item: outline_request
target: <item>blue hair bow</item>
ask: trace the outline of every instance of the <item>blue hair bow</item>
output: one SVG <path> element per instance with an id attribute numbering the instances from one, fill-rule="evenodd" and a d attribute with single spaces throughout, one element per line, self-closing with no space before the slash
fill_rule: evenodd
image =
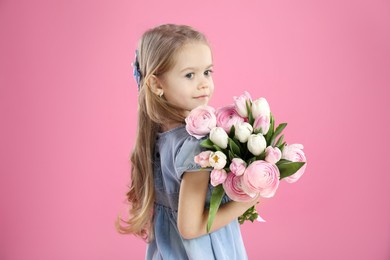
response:
<path id="1" fill-rule="evenodd" d="M 138 86 L 138 91 L 140 91 L 140 82 L 142 75 L 141 75 L 139 63 L 138 58 L 138 50 L 136 50 L 135 53 L 135 60 L 133 64 L 133 73 L 134 79 L 135 79 Z"/>

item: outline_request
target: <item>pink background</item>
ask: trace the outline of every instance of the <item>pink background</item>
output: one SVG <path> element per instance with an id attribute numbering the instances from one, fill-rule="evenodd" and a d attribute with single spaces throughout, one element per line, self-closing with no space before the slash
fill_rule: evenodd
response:
<path id="1" fill-rule="evenodd" d="M 137 92 L 130 65 L 138 39 L 143 31 L 153 26 L 168 22 L 190 24 L 208 35 L 214 51 L 216 92 L 212 104 L 217 107 L 231 102 L 231 97 L 247 90 L 255 97 L 267 97 L 278 123 L 289 122 L 285 132 L 289 143 L 302 142 L 309 162 L 306 172 L 300 181 L 294 184 L 283 183 L 274 198 L 264 200 L 258 208 L 266 223 L 244 224 L 242 232 L 250 259 L 372 259 L 381 260 L 390 259 L 390 176 L 388 168 L 389 124 L 389 95 L 387 89 L 390 85 L 390 5 L 388 1 L 239 1 L 150 1 L 53 1 L 1 0 L 0 5 L 0 105 L 1 120 L 0 189 L 0 259 L 143 259 L 146 243 L 134 237 L 118 235 L 113 227 L 116 214 L 124 210 L 124 196 L 129 178 L 128 156 L 134 144 Z"/>

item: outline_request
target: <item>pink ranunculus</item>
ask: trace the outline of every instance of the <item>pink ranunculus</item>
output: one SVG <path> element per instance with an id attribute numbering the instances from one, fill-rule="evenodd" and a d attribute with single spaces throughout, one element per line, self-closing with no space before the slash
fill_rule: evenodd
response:
<path id="1" fill-rule="evenodd" d="M 260 193 L 260 196 L 267 198 L 273 197 L 279 185 L 279 180 L 280 174 L 279 170 L 276 165 L 270 163 L 262 160 L 257 160 L 250 164 L 245 171 L 242 177 L 242 188 L 246 193 L 251 194 L 256 193 Z"/>
<path id="2" fill-rule="evenodd" d="M 266 135 L 269 130 L 270 126 L 270 118 L 269 116 L 265 116 L 261 115 L 257 117 L 254 122 L 253 127 L 255 133 L 260 133 L 264 135 Z"/>
<path id="3" fill-rule="evenodd" d="M 279 148 L 277 147 L 268 146 L 265 151 L 266 152 L 265 161 L 266 161 L 272 164 L 276 164 L 281 158 L 282 154 Z"/>
<path id="4" fill-rule="evenodd" d="M 235 201 L 242 202 L 253 200 L 254 196 L 256 196 L 256 194 L 253 196 L 248 195 L 242 188 L 241 186 L 242 176 L 238 176 L 231 172 L 231 173 L 228 174 L 226 179 L 224 183 L 223 182 L 223 187 L 225 192 L 228 196 L 231 199 Z"/>
<path id="5" fill-rule="evenodd" d="M 242 175 L 244 172 L 246 168 L 246 164 L 247 165 L 245 161 L 239 158 L 233 158 L 230 165 L 230 171 L 234 174 L 238 176 Z"/>
<path id="6" fill-rule="evenodd" d="M 211 151 L 203 151 L 194 157 L 194 162 L 198 164 L 202 167 L 209 167 L 211 166 L 209 162 L 210 154 L 213 152 Z"/>
<path id="7" fill-rule="evenodd" d="M 307 164 L 305 155 L 303 151 L 303 145 L 301 144 L 291 144 L 285 146 L 282 153 L 282 159 L 291 160 L 289 161 L 298 162 L 306 162 L 297 172 L 290 176 L 284 178 L 283 180 L 285 180 L 289 183 L 291 183 L 295 182 L 301 177 L 305 170 Z"/>
<path id="8" fill-rule="evenodd" d="M 210 180 L 211 185 L 216 186 L 222 183 L 226 180 L 227 176 L 227 172 L 223 169 L 215 169 L 211 171 Z"/>
<path id="9" fill-rule="evenodd" d="M 249 93 L 245 91 L 241 96 L 237 97 L 233 97 L 234 101 L 235 108 L 238 114 L 243 117 L 248 117 L 248 115 L 247 102 L 251 102 L 251 97 Z"/>
<path id="10" fill-rule="evenodd" d="M 244 122 L 244 120 L 237 112 L 234 105 L 229 105 L 220 108 L 216 110 L 216 115 L 217 125 L 218 127 L 222 127 L 227 133 L 229 133 L 232 126 L 238 122 Z"/>
<path id="11" fill-rule="evenodd" d="M 189 134 L 197 138 L 198 139 L 200 139 L 210 133 L 211 129 L 215 127 L 216 125 L 216 117 L 214 113 L 215 109 L 210 106 L 204 105 L 196 108 L 191 111 L 185 120 L 186 124 L 186 129 Z"/>

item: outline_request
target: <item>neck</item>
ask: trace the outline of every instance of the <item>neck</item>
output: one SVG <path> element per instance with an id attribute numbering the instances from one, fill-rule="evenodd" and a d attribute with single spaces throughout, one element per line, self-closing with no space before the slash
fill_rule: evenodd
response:
<path id="1" fill-rule="evenodd" d="M 176 122 L 174 123 L 167 123 L 161 126 L 161 131 L 164 132 L 168 131 L 172 129 L 180 126 L 184 124 Z"/>

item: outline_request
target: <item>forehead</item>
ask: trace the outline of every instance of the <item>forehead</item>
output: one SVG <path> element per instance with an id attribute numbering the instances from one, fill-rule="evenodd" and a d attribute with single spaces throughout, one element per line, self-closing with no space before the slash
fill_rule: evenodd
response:
<path id="1" fill-rule="evenodd" d="M 209 46 L 203 43 L 186 43 L 176 54 L 174 60 L 174 64 L 173 69 L 178 69 L 180 70 L 188 67 L 193 68 L 201 68 L 209 66 L 212 64 L 212 54 Z"/>

